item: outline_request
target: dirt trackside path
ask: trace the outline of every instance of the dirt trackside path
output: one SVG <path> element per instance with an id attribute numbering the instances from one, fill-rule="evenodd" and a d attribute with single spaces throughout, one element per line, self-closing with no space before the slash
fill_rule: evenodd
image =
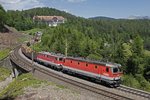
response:
<path id="1" fill-rule="evenodd" d="M 20 44 L 25 41 L 28 40 L 29 36 L 25 34 L 23 34 L 19 32 L 14 28 L 10 27 L 6 25 L 5 26 L 9 31 L 5 33 L 1 33 L 0 31 L 0 50 L 3 49 L 8 48 L 12 48 L 19 44 Z"/>

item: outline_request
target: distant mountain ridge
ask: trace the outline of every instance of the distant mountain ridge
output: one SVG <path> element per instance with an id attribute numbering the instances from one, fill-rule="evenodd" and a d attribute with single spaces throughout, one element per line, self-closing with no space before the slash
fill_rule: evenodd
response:
<path id="1" fill-rule="evenodd" d="M 95 17 L 91 17 L 87 19 L 99 20 L 114 20 L 115 18 L 108 17 L 102 16 L 99 16 Z"/>
<path id="2" fill-rule="evenodd" d="M 130 16 L 126 19 L 149 19 L 150 21 L 150 17 L 148 16 Z"/>
<path id="3" fill-rule="evenodd" d="M 150 20 L 150 16 L 130 16 L 127 18 L 119 18 L 121 19 L 134 20 L 146 19 Z M 120 19 L 118 18 L 114 18 L 102 16 L 98 16 L 94 17 L 91 17 L 87 19 L 98 20 L 109 20 Z"/>

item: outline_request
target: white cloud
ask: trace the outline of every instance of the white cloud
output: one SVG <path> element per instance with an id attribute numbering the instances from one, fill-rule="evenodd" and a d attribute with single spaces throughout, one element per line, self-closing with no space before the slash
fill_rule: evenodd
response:
<path id="1" fill-rule="evenodd" d="M 57 1 L 55 0 L 0 0 L 0 4 L 7 10 L 19 10 L 32 8 L 39 7 L 43 7 L 48 5 L 47 2 L 48 2 L 52 4 L 52 1 Z M 59 1 L 67 2 L 74 3 L 78 3 L 86 1 L 87 0 L 56 0 Z"/>
<path id="2" fill-rule="evenodd" d="M 12 1 L 8 0 L 0 0 L 0 3 L 5 4 L 12 4 L 20 2 L 22 0 L 14 0 Z"/>
<path id="3" fill-rule="evenodd" d="M 87 0 L 67 0 L 68 2 L 75 3 L 86 1 Z"/>
<path id="4" fill-rule="evenodd" d="M 37 7 L 42 7 L 45 5 L 38 0 L 7 0 L 3 1 L 5 0 L 0 0 L 0 5 L 1 3 L 3 7 L 8 10 L 19 10 L 32 8 Z"/>

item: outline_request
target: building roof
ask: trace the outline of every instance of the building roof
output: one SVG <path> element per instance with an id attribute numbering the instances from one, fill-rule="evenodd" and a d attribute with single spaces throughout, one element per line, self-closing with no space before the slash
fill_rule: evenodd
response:
<path id="1" fill-rule="evenodd" d="M 64 17 L 60 16 L 35 16 L 34 15 L 33 20 L 42 20 L 47 21 L 54 20 L 56 18 L 59 20 L 64 20 Z"/>

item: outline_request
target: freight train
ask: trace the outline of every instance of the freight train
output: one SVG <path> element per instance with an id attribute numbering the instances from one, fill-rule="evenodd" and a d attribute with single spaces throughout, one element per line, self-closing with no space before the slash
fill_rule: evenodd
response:
<path id="1" fill-rule="evenodd" d="M 92 79 L 97 80 L 103 83 L 107 84 L 112 87 L 118 87 L 120 85 L 121 81 L 122 72 L 121 69 L 121 65 L 119 64 L 107 62 L 94 61 L 85 59 L 70 57 L 65 57 L 64 55 L 51 53 L 47 52 L 37 52 L 39 53 L 34 52 L 31 50 L 27 47 L 23 46 L 21 49 L 24 55 L 31 59 L 32 59 L 31 54 L 33 52 L 33 57 L 34 61 L 39 62 L 37 63 L 43 64 L 59 71 L 72 73 L 75 74 L 82 75 Z"/>

